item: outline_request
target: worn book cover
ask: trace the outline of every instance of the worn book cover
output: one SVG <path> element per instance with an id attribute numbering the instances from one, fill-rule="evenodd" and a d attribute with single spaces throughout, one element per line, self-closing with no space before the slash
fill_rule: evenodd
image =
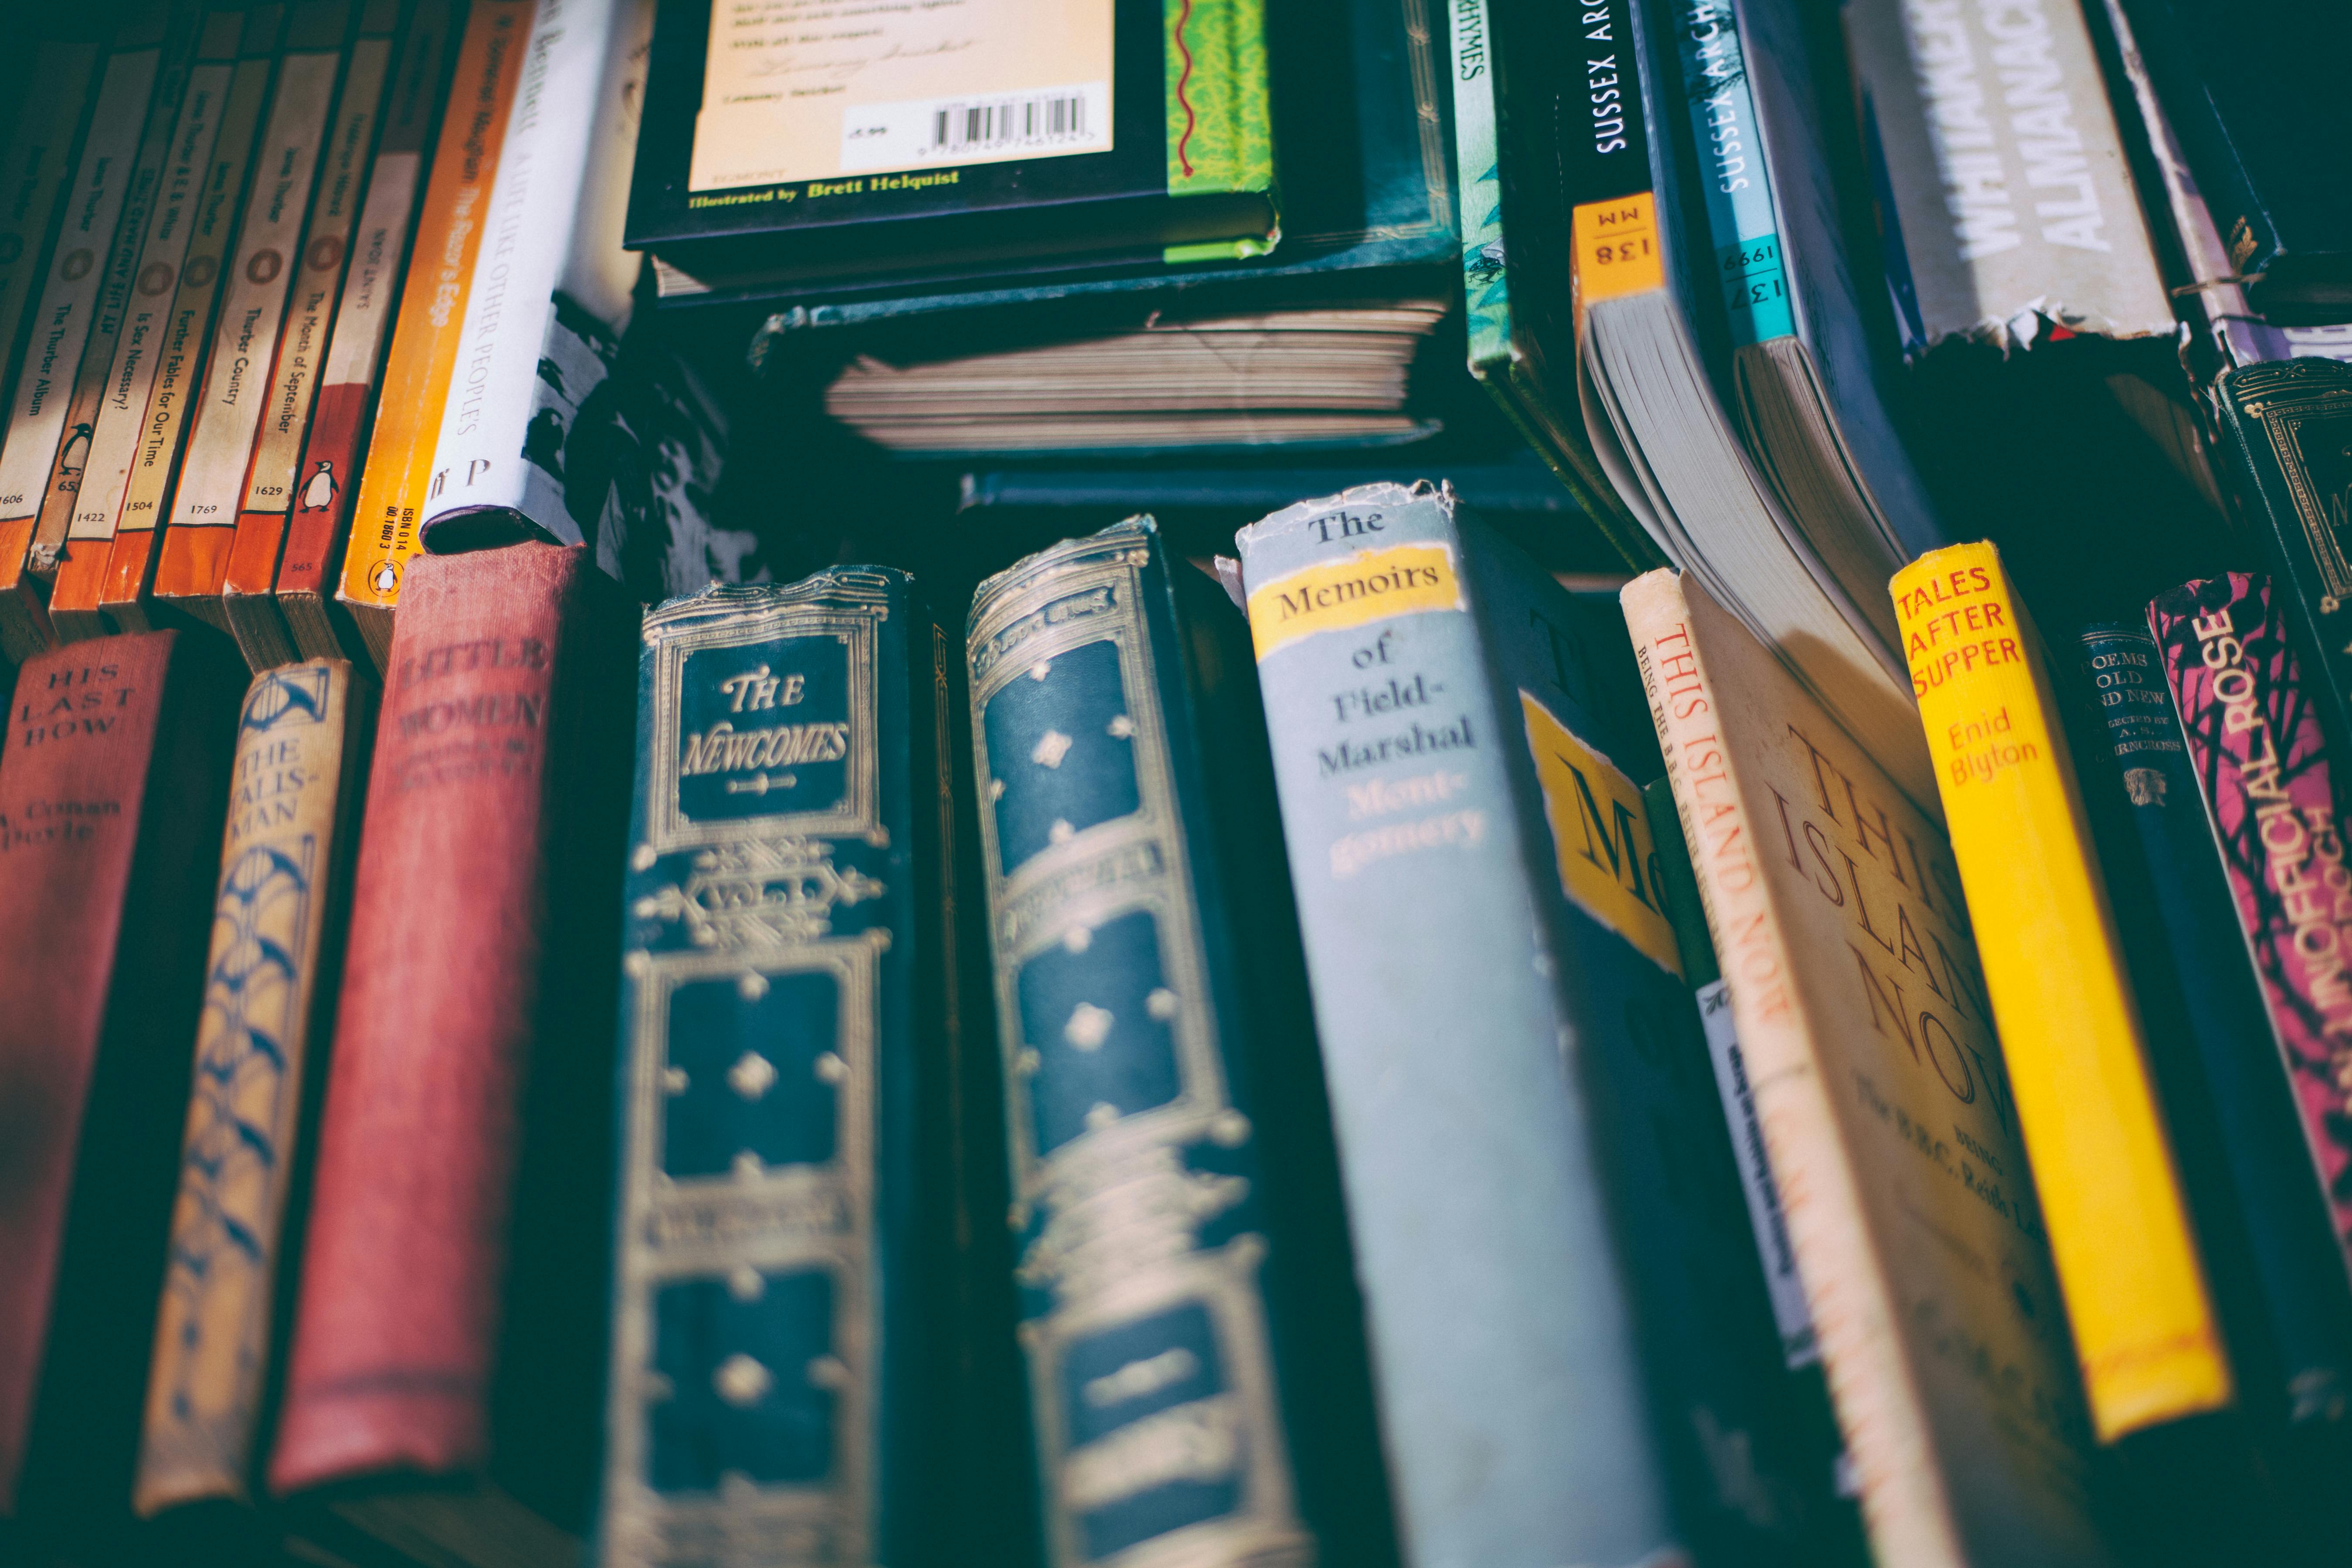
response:
<path id="1" fill-rule="evenodd" d="M 62 224 L 66 191 L 91 103 L 98 69 L 104 54 L 104 31 L 84 21 L 80 26 L 36 42 L 0 166 L 0 386 L 13 386 L 30 317 L 45 276 L 50 245 Z"/>

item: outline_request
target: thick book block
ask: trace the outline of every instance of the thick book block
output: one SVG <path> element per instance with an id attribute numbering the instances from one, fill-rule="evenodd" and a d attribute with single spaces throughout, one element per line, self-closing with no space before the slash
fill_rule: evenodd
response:
<path id="1" fill-rule="evenodd" d="M 293 1279 L 288 1237 L 299 1235 L 298 1196 L 310 1163 L 310 1143 L 341 971 L 341 933 L 374 701 L 370 683 L 341 660 L 315 660 L 263 673 L 247 689 L 241 710 L 195 1053 L 195 1089 L 189 1100 L 168 1263 L 151 1367 L 135 1504 L 142 1514 L 207 1498 L 251 1501 L 268 1414 L 264 1401 L 285 1342 L 282 1306 Z"/>
<path id="2" fill-rule="evenodd" d="M 953 1010 L 952 802 L 946 769 L 947 643 L 903 573 L 843 566 L 788 586 L 714 587 L 655 609 L 645 626 L 622 1005 L 623 1134 L 600 1547 L 609 1565 L 694 1564 L 720 1540 L 765 1562 L 900 1563 L 936 1560 L 958 1473 L 974 1467 L 951 1443 L 960 1342 L 982 1323 L 958 1321 L 958 1087 L 971 1075 Z M 990 1315 L 1001 1355 L 1011 1352 L 1009 1310 Z"/>
<path id="3" fill-rule="evenodd" d="M 177 1124 L 184 1115 L 204 974 L 207 910 L 235 731 L 236 682 L 218 647 L 187 634 L 160 633 L 108 639 L 53 651 L 29 662 L 18 675 L 0 783 L 0 1104 L 7 1107 L 9 1157 L 0 1192 L 0 1515 L 106 1518 L 125 1509 L 174 1184 Z"/>
<path id="4" fill-rule="evenodd" d="M 1009 1133 L 1022 1326 L 1050 1559 L 1060 1568 L 1114 1559 L 1175 1557 L 1188 1541 L 1202 1563 L 1381 1563 L 1393 1552 L 1324 1098 L 1242 618 L 1208 580 L 1167 552 L 1145 518 L 1035 554 L 980 585 L 967 639 L 978 793 Z"/>
<path id="5" fill-rule="evenodd" d="M 1668 916 L 1635 776 L 1658 771 L 1621 623 L 1606 608 L 1580 604 L 1440 489 L 1372 485 L 1292 507 L 1241 531 L 1241 566 L 1343 1165 L 1389 1459 L 1410 1561 L 1515 1565 L 1642 1562 L 1706 1549 L 1752 1563 L 1808 1562 L 1812 1505 L 1828 1488 L 1827 1468 L 1796 1479 L 1780 1415 L 1783 1363 Z M 1710 1478 L 1710 1444 L 1746 1451 L 1757 1483 L 1748 1510 Z M 1473 1053 L 1444 1047 L 1467 1027 L 1480 1042 Z M 1444 1331 L 1457 1319 L 1481 1325 L 1475 1338 Z"/>
<path id="6" fill-rule="evenodd" d="M 605 1050 L 617 965 L 611 919 L 621 863 L 627 699 L 625 632 L 635 620 L 579 549 L 524 545 L 425 563 L 397 643 L 378 728 L 353 886 L 350 936 L 283 1405 L 268 1482 L 278 1492 L 405 1473 L 446 1484 L 497 1480 L 467 1499 L 511 1508 L 508 1493 L 566 1531 L 584 1523 L 601 1351 L 611 1071 Z M 402 1519 L 397 1492 L 345 1505 L 386 1530 Z"/>
<path id="7" fill-rule="evenodd" d="M 1715 945 L 1729 980 L 1733 1018 L 1874 1558 L 1907 1568 L 2074 1568 L 2110 1561 L 2091 1518 L 2090 1425 L 2072 1358 L 2056 1277 L 1959 884 L 1943 830 L 1693 578 L 1658 571 L 1633 581 L 1621 595 Z"/>
<path id="8" fill-rule="evenodd" d="M 2035 1173 L 2095 1426 L 2102 1441 L 2231 1405 L 2236 1392 L 2169 1135 L 2154 1091 L 2141 1021 L 2040 641 L 1995 548 L 1979 542 L 1933 552 L 1896 575 L 1889 586 L 1909 646 L 1914 681 L 1962 886 L 1980 918 L 1977 947 Z"/>

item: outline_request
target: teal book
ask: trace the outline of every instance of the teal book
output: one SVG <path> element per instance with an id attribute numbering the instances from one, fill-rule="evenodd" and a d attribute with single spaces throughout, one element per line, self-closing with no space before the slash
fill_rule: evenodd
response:
<path id="1" fill-rule="evenodd" d="M 1055 1566 L 1379 1564 L 1395 1560 L 1330 1134 L 1244 619 L 1211 580 L 1166 549 L 1152 521 L 1139 517 L 1034 554 L 981 584 L 970 612 L 968 651 L 979 811 L 1003 1069 L 1020 1308 L 1048 1558 Z"/>
<path id="2" fill-rule="evenodd" d="M 1408 1561 L 1503 1568 L 1711 1560 L 1746 1564 L 1820 1563 L 1819 1477 L 1807 1472 L 1780 1401 L 1783 1360 L 1671 922 L 1660 906 L 1655 847 L 1636 779 L 1661 773 L 1623 625 L 1612 605 L 1576 599 L 1438 488 L 1374 485 L 1294 506 L 1241 531 L 1240 558 L 1370 1331 L 1376 1385 Z"/>
<path id="3" fill-rule="evenodd" d="M 715 586 L 655 608 L 644 622 L 620 1026 L 620 1191 L 600 1547 L 611 1565 L 940 1562 L 944 1514 L 982 1529 L 954 1484 L 969 1335 L 992 1325 L 1009 1342 L 1009 1295 L 994 1316 L 959 1275 L 956 1078 L 961 1066 L 954 1005 L 946 642 L 904 574 L 844 565 L 788 586 Z"/>

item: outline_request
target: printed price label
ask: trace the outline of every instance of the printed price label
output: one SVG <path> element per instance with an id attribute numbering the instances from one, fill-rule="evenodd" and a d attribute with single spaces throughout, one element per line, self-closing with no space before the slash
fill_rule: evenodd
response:
<path id="1" fill-rule="evenodd" d="M 1105 151 L 1112 146 L 1108 83 L 1097 81 L 1003 94 L 852 106 L 843 111 L 839 162 L 844 171 L 892 170 L 929 164 L 942 165 Z"/>
<path id="2" fill-rule="evenodd" d="M 1663 288 L 1664 279 L 1653 193 L 1643 192 L 1619 199 L 1579 205 L 1572 210 L 1574 281 L 1580 310 L 1596 302 Z"/>

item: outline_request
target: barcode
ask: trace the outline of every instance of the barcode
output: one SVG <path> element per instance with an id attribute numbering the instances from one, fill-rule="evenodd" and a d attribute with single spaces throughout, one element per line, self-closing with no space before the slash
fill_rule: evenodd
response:
<path id="1" fill-rule="evenodd" d="M 854 106 L 843 110 L 840 166 L 846 172 L 881 172 L 995 160 L 1059 156 L 1109 150 L 1112 144 L 1108 82 L 1092 82 L 1031 88 L 1005 93 Z"/>
<path id="2" fill-rule="evenodd" d="M 933 117 L 932 135 L 929 150 L 959 153 L 968 150 L 992 151 L 1007 147 L 1049 145 L 1087 136 L 1087 104 L 1084 96 L 1073 95 L 983 103 L 950 104 L 938 109 Z"/>

